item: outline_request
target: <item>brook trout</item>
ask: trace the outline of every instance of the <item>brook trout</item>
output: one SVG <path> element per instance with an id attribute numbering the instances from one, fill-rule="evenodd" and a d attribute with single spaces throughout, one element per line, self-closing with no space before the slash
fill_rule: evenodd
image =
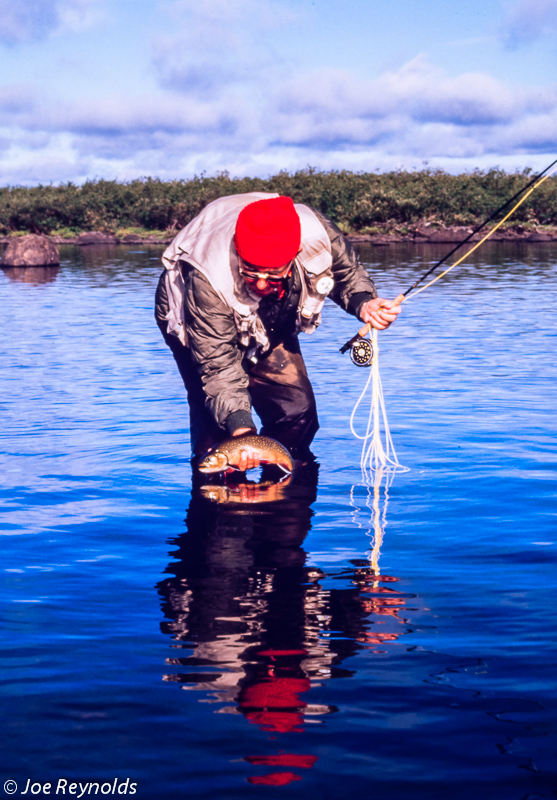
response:
<path id="1" fill-rule="evenodd" d="M 250 449 L 262 464 L 275 464 L 287 473 L 291 473 L 293 469 L 293 463 L 290 453 L 282 444 L 271 438 L 254 434 L 246 434 L 241 436 L 232 437 L 218 444 L 203 457 L 198 466 L 199 471 L 203 473 L 212 473 L 221 472 L 231 468 L 238 468 L 242 451 Z"/>

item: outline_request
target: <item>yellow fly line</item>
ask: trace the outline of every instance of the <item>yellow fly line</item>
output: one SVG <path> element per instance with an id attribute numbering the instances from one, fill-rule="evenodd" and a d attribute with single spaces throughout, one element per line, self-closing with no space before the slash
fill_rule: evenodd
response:
<path id="1" fill-rule="evenodd" d="M 421 292 L 428 288 L 458 266 L 495 233 L 512 215 L 532 193 L 556 171 L 556 169 L 544 176 L 530 188 L 504 217 L 478 242 L 452 265 L 422 287 L 416 290 L 406 297 L 400 302 L 406 301 L 414 297 Z"/>
<path id="2" fill-rule="evenodd" d="M 356 339 L 366 337 L 371 331 L 372 359 L 370 373 L 366 384 L 355 406 L 350 419 L 350 428 L 354 436 L 363 441 L 360 463 L 363 482 L 368 486 L 378 487 L 385 478 L 387 489 L 395 473 L 409 470 L 398 462 L 388 423 L 379 369 L 379 352 L 377 331 L 368 322 L 340 351 L 344 352 Z M 533 192 L 556 171 L 557 167 L 538 180 L 528 189 L 506 215 L 478 242 L 451 266 L 422 287 L 408 295 L 400 294 L 390 306 L 396 306 L 424 291 L 459 265 L 495 233 L 514 213 Z M 364 435 L 358 434 L 354 428 L 354 418 L 365 396 L 369 398 L 370 405 L 366 431 Z M 371 383 L 371 397 L 368 396 Z"/>

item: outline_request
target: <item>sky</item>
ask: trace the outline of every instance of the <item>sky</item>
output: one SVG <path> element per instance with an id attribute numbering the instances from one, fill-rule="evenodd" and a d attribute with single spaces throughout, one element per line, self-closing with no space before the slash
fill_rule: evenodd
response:
<path id="1" fill-rule="evenodd" d="M 170 180 L 227 171 L 233 176 L 266 176 L 306 168 L 363 171 L 438 168 L 454 173 L 490 168 L 542 170 L 557 154 L 557 0 L 242 0 L 0 0 L 0 185 L 55 184 L 100 179 L 130 180 L 147 176 Z"/>

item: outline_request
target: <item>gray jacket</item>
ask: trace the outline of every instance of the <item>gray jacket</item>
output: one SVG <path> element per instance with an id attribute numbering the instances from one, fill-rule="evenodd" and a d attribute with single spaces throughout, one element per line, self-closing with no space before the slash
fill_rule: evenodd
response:
<path id="1" fill-rule="evenodd" d="M 185 285 L 184 300 L 184 315 L 186 323 L 187 345 L 198 368 L 208 407 L 219 425 L 231 432 L 238 427 L 251 425 L 251 403 L 248 389 L 249 381 L 249 364 L 245 359 L 245 353 L 238 340 L 239 335 L 233 310 L 225 303 L 200 271 L 181 261 L 180 266 Z M 377 296 L 373 282 L 359 263 L 353 248 L 333 222 L 312 209 L 325 228 L 330 239 L 332 256 L 332 271 L 335 283 L 329 297 L 343 309 L 357 317 L 364 302 Z M 272 347 L 298 333 L 300 328 L 298 305 L 301 293 L 301 282 L 297 272 L 293 269 L 293 276 L 284 298 L 279 301 L 274 297 L 259 304 L 259 312 Z M 163 330 L 169 309 L 164 270 L 157 289 L 155 315 Z"/>

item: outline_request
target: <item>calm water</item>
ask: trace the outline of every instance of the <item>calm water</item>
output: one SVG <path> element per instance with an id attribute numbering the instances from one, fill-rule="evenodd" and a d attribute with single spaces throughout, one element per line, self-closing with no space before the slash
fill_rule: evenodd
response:
<path id="1" fill-rule="evenodd" d="M 384 541 L 373 540 L 373 497 L 360 480 L 358 443 L 349 435 L 348 418 L 366 377 L 337 349 L 355 330 L 355 322 L 331 304 L 319 333 L 302 341 L 320 407 L 321 428 L 314 446 L 320 465 L 318 476 L 309 470 L 267 502 L 216 504 L 191 490 L 187 413 L 181 379 L 152 319 L 152 297 L 160 270 L 158 249 L 66 249 L 59 272 L 0 272 L 2 327 L 0 366 L 3 525 L 1 686 L 4 714 L 1 781 L 17 782 L 16 798 L 32 782 L 80 781 L 121 786 L 129 778 L 140 798 L 342 798 L 523 800 L 556 797 L 555 605 L 557 389 L 556 335 L 557 248 L 547 245 L 518 248 L 493 245 L 404 308 L 400 322 L 380 338 L 382 376 L 391 428 L 400 461 L 409 467 L 380 499 Z M 361 251 L 384 296 L 395 296 L 445 250 L 390 248 Z"/>

